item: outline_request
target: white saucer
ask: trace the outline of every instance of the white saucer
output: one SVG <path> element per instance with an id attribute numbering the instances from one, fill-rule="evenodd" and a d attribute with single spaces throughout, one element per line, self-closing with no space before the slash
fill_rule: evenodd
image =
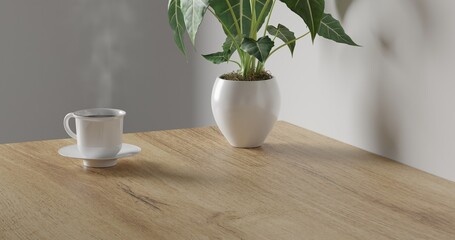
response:
<path id="1" fill-rule="evenodd" d="M 131 144 L 127 144 L 123 143 L 120 152 L 115 156 L 108 158 L 99 158 L 93 159 L 87 158 L 81 153 L 79 151 L 76 144 L 63 147 L 58 150 L 58 152 L 61 156 L 73 158 L 83 159 L 84 166 L 89 167 L 101 167 L 99 168 L 115 166 L 118 158 L 128 157 L 136 154 L 140 152 L 141 148 L 137 146 Z"/>

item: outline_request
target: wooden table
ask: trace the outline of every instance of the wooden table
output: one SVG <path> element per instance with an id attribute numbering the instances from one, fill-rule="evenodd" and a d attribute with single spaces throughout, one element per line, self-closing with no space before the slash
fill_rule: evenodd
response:
<path id="1" fill-rule="evenodd" d="M 278 122 L 263 148 L 239 149 L 230 147 L 215 127 L 129 134 L 125 135 L 126 142 L 141 146 L 142 152 L 138 155 L 120 160 L 116 167 L 106 169 L 84 168 L 79 160 L 61 157 L 56 153 L 60 147 L 75 143 L 70 139 L 0 145 L 0 239 L 254 239 L 455 239 L 455 183 L 431 175 L 284 122 Z"/>

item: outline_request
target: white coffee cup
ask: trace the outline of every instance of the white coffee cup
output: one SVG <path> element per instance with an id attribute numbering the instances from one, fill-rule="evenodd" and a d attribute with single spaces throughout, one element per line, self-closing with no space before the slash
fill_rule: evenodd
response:
<path id="1" fill-rule="evenodd" d="M 94 108 L 92 109 L 88 109 L 76 111 L 68 114 L 64 117 L 64 128 L 68 135 L 77 140 L 78 149 L 86 158 L 107 158 L 114 157 L 120 150 L 122 146 L 123 124 L 123 119 L 126 113 L 122 110 L 106 108 Z M 69 121 L 71 118 L 75 118 L 76 126 L 76 134 L 69 128 Z"/>

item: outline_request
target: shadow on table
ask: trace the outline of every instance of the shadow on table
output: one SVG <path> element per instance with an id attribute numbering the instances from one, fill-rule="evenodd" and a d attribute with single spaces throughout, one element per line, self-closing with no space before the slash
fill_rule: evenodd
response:
<path id="1" fill-rule="evenodd" d="M 308 144 L 296 142 L 297 143 L 265 143 L 262 147 L 252 150 L 264 155 L 269 155 L 275 158 L 294 159 L 305 161 L 306 160 L 316 160 L 320 161 L 325 160 L 330 161 L 334 160 L 341 161 L 347 161 L 355 159 L 360 160 L 364 159 L 366 160 L 374 158 L 375 159 L 387 159 L 380 156 L 352 146 L 343 143 L 337 144 Z"/>
<path id="2" fill-rule="evenodd" d="M 122 177 L 133 178 L 156 179 L 164 179 L 179 182 L 185 182 L 206 181 L 215 182 L 221 180 L 221 176 L 193 167 L 186 165 L 176 164 L 172 164 L 172 160 L 167 163 L 152 161 L 154 160 L 143 158 L 128 158 L 119 160 L 117 165 L 115 167 L 102 169 L 90 168 L 86 168 L 86 170 L 92 172 L 103 175 L 107 177 Z"/>

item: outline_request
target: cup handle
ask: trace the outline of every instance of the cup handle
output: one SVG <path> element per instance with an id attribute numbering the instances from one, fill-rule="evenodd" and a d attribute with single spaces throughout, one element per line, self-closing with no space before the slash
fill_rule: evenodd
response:
<path id="1" fill-rule="evenodd" d="M 70 119 L 75 117 L 76 116 L 72 113 L 68 113 L 64 118 L 63 122 L 64 128 L 67 134 L 74 139 L 77 139 L 77 137 L 76 133 L 73 132 L 69 126 L 69 121 Z"/>

